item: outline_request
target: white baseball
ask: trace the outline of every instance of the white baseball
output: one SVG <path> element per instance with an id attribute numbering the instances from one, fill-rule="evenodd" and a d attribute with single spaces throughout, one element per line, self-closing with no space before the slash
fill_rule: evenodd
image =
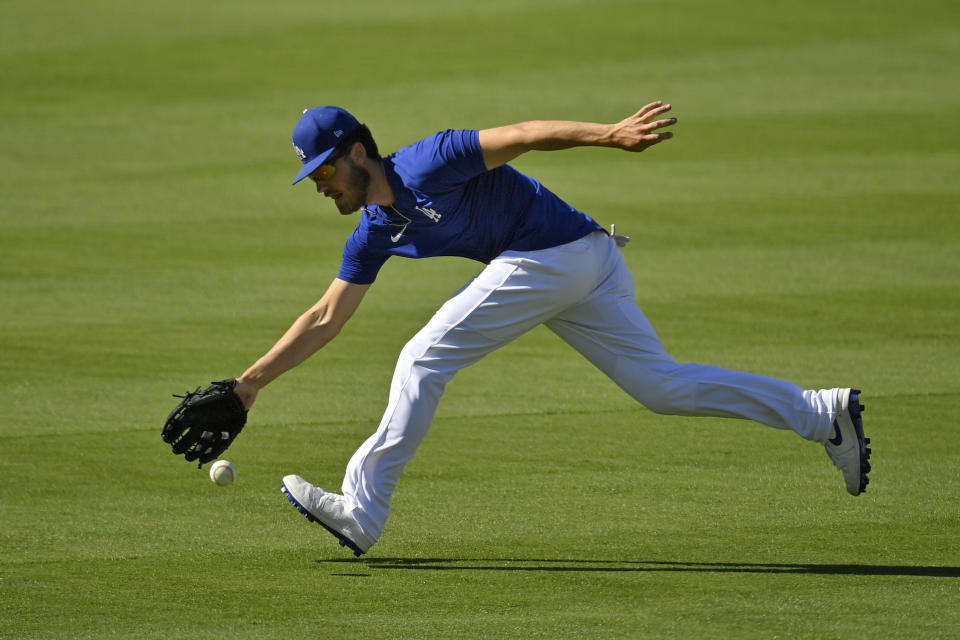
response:
<path id="1" fill-rule="evenodd" d="M 235 481 L 237 474 L 236 469 L 232 463 L 226 460 L 217 460 L 211 465 L 209 473 L 211 480 L 216 484 L 222 486 L 230 485 Z"/>

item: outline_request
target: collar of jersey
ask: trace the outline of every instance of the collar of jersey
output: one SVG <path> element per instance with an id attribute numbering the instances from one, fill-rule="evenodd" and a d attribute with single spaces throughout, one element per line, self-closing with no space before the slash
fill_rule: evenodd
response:
<path id="1" fill-rule="evenodd" d="M 383 159 L 383 164 L 387 181 L 390 186 L 394 196 L 394 202 L 392 206 L 401 211 L 409 210 L 414 208 L 416 204 L 416 198 L 412 192 L 406 187 L 400 175 L 397 173 L 394 161 L 394 156 L 391 155 Z M 397 213 L 393 212 L 389 206 L 374 206 L 377 210 L 391 219 L 398 218 Z"/>

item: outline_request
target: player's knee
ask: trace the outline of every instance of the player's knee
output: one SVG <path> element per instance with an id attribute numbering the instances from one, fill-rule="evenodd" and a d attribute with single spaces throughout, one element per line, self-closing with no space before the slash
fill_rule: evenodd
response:
<path id="1" fill-rule="evenodd" d="M 648 409 L 655 413 L 663 415 L 673 415 L 681 411 L 680 410 L 674 400 L 667 395 L 653 392 L 655 393 L 646 393 L 636 399 Z"/>
<path id="2" fill-rule="evenodd" d="M 430 348 L 411 340 L 402 349 L 399 356 L 395 376 L 405 380 L 415 380 L 418 386 L 435 386 L 442 389 L 456 371 L 448 366 L 432 352 Z"/>
<path id="3" fill-rule="evenodd" d="M 665 415 L 679 415 L 689 413 L 692 406 L 694 393 L 690 386 L 673 376 L 667 371 L 661 372 L 648 372 L 639 380 L 628 389 L 632 396 L 647 408 L 655 413 Z"/>

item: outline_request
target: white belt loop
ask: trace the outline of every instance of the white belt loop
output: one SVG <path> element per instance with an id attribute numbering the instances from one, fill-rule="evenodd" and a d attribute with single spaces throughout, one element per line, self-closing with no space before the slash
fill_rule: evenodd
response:
<path id="1" fill-rule="evenodd" d="M 616 234 L 616 225 L 611 223 L 610 235 L 615 241 L 616 245 L 619 247 L 623 247 L 632 239 L 628 236 Z"/>

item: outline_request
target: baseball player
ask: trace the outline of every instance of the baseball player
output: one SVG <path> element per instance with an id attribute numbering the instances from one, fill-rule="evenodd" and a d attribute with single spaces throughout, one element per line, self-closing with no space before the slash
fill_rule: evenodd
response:
<path id="1" fill-rule="evenodd" d="M 368 128 L 343 109 L 329 106 L 306 110 L 293 129 L 293 146 L 302 164 L 293 184 L 306 178 L 345 215 L 360 211 L 359 223 L 345 243 L 340 271 L 320 300 L 295 321 L 278 342 L 237 380 L 235 391 L 248 410 L 263 387 L 331 341 L 355 312 L 388 257 L 463 256 L 486 264 L 481 272 L 445 304 L 403 348 L 398 359 L 383 420 L 349 461 L 340 494 L 326 492 L 296 475 L 284 476 L 282 489 L 291 503 L 311 520 L 323 526 L 359 556 L 380 539 L 399 477 L 426 434 L 446 385 L 457 372 L 540 324 L 546 325 L 647 408 L 662 414 L 746 418 L 820 442 L 843 475 L 847 491 L 854 496 L 866 490 L 870 451 L 863 433 L 858 389 L 844 388 L 806 390 L 781 380 L 699 364 L 679 364 L 671 358 L 635 301 L 634 282 L 618 248 L 627 238 L 607 233 L 586 213 L 576 210 L 534 179 L 507 164 L 523 153 L 595 145 L 639 152 L 672 138 L 671 105 L 656 101 L 615 124 L 536 120 L 483 130 L 445 130 L 382 158 Z"/>

